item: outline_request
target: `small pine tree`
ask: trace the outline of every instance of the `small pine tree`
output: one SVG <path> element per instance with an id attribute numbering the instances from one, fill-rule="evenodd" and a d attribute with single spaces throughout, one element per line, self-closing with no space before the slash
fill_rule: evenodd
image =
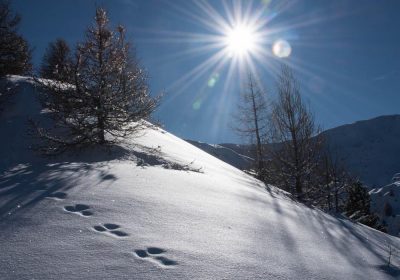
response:
<path id="1" fill-rule="evenodd" d="M 361 182 L 358 180 L 349 185 L 347 192 L 348 194 L 347 203 L 346 201 L 345 211 L 346 211 L 348 215 L 350 215 L 358 211 L 361 214 L 366 215 L 364 214 L 369 214 L 370 204 L 370 197 L 366 188 L 364 188 Z"/>
<path id="2" fill-rule="evenodd" d="M 27 42 L 22 36 L 17 33 L 17 30 L 21 19 L 19 15 L 13 13 L 10 8 L 9 1 L 1 0 L 0 3 L 0 78 L 8 74 L 15 74 L 17 75 L 26 74 L 31 71 L 32 67 L 31 60 L 31 51 Z"/>
<path id="3" fill-rule="evenodd" d="M 68 82 L 72 81 L 72 62 L 71 58 L 70 49 L 66 41 L 62 39 L 58 39 L 54 42 L 51 42 L 45 52 L 42 62 L 40 71 L 41 77 L 45 78 L 64 82 Z"/>
<path id="4" fill-rule="evenodd" d="M 125 41 L 125 29 L 120 25 L 115 32 L 109 28 L 107 12 L 99 7 L 96 11 L 95 24 L 86 31 L 86 41 L 78 46 L 75 54 L 76 60 L 72 70 L 73 74 L 73 79 L 71 87 L 62 83 L 46 82 L 42 83 L 47 93 L 45 104 L 53 113 L 57 126 L 65 129 L 62 137 L 57 137 L 42 129 L 38 130 L 41 136 L 48 140 L 52 144 L 50 151 L 58 151 L 69 146 L 87 144 L 104 144 L 119 141 L 129 135 L 142 129 L 145 124 L 140 120 L 147 119 L 156 107 L 159 99 L 150 97 L 146 73 L 140 66 L 137 59 L 130 51 L 130 44 Z"/>
<path id="5" fill-rule="evenodd" d="M 367 190 L 360 181 L 355 181 L 349 185 L 347 190 L 348 196 L 345 207 L 345 210 L 348 216 L 357 221 L 368 226 L 375 228 L 382 231 L 385 229 L 382 225 L 379 225 L 379 218 L 374 214 L 370 212 L 370 196 Z"/>

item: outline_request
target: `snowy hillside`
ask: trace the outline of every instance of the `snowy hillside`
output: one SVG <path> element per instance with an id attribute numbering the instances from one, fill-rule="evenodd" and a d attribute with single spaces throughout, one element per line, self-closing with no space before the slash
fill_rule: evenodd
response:
<path id="1" fill-rule="evenodd" d="M 400 180 L 397 180 L 392 183 L 380 188 L 373 189 L 369 192 L 371 197 L 371 211 L 378 215 L 382 224 L 387 226 L 387 232 L 395 236 L 400 236 Z"/>
<path id="2" fill-rule="evenodd" d="M 27 118 L 45 118 L 45 114 L 36 103 L 33 87 L 25 78 L 13 77 L 13 83 L 19 83 L 20 89 L 0 118 L 1 143 L 0 148 L 0 279 L 394 279 L 400 276 L 398 268 L 386 268 L 387 244 L 400 249 L 400 240 L 345 219 L 333 217 L 295 202 L 272 187 L 266 188 L 255 179 L 163 130 L 148 129 L 134 144 L 133 140 L 109 150 L 96 148 L 51 158 L 40 158 L 29 149 L 31 138 L 26 135 Z M 394 258 L 395 265 L 400 266 L 398 258 Z"/>
<path id="3" fill-rule="evenodd" d="M 217 158 L 239 169 L 243 170 L 248 168 L 252 165 L 254 160 L 250 157 L 239 153 L 232 149 L 224 146 L 223 145 L 211 144 L 190 140 L 185 140 L 193 145 L 212 155 Z"/>
<path id="4" fill-rule="evenodd" d="M 361 121 L 327 130 L 322 133 L 327 140 L 333 152 L 343 159 L 348 169 L 361 179 L 368 187 L 381 186 L 387 184 L 395 173 L 400 170 L 400 115 L 393 115 L 391 116 L 383 116 L 369 120 Z M 240 161 L 240 157 L 249 157 L 249 145 L 222 144 L 211 147 L 204 143 L 196 146 L 202 149 L 212 154 L 238 168 L 237 162 Z M 240 156 L 225 157 L 221 156 L 221 149 L 229 149 Z M 245 170 L 249 165 L 243 167 L 238 167 Z"/>

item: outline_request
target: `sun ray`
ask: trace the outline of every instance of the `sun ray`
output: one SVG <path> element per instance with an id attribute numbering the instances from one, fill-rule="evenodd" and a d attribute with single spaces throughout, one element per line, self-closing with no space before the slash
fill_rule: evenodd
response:
<path id="1" fill-rule="evenodd" d="M 178 79 L 166 88 L 166 91 L 171 93 L 165 101 L 163 105 L 166 105 L 174 100 L 178 96 L 193 84 L 198 79 L 220 62 L 225 60 L 226 58 L 223 50 L 221 50 L 205 61 L 197 66 L 180 78 Z"/>
<path id="2" fill-rule="evenodd" d="M 252 72 L 256 79 L 260 82 L 265 74 L 272 77 L 276 77 L 280 70 L 280 65 L 282 61 L 296 69 L 301 68 L 302 73 L 308 76 L 307 66 L 300 63 L 292 56 L 293 46 L 298 46 L 308 42 L 299 40 L 296 30 L 328 19 L 316 16 L 310 18 L 303 16 L 290 19 L 283 24 L 278 19 L 280 14 L 292 7 L 294 3 L 265 1 L 232 1 L 224 0 L 215 5 L 212 1 L 201 0 L 190 2 L 182 2 L 166 1 L 173 11 L 185 21 L 198 27 L 195 32 L 180 31 L 134 30 L 140 33 L 150 34 L 154 36 L 139 39 L 140 43 L 181 44 L 188 45 L 176 53 L 170 53 L 164 56 L 162 60 L 154 58 L 158 63 L 167 63 L 172 60 L 177 65 L 184 61 L 196 58 L 201 62 L 173 81 L 165 88 L 170 94 L 168 99 L 172 100 L 194 86 L 196 86 L 195 92 L 202 93 L 207 86 L 214 87 L 216 83 L 223 83 L 221 95 L 219 100 L 229 102 L 229 92 L 236 89 L 241 80 L 245 79 L 248 72 Z M 200 96 L 195 95 L 195 99 Z"/>

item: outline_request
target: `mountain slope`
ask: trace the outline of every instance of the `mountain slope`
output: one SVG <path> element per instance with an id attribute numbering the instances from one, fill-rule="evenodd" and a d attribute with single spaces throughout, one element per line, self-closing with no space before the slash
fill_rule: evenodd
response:
<path id="1" fill-rule="evenodd" d="M 400 172 L 400 115 L 392 115 L 388 116 L 383 116 L 368 120 L 361 121 L 327 130 L 322 133 L 333 153 L 343 159 L 349 171 L 360 178 L 365 184 L 372 188 L 373 187 L 386 185 L 391 179 L 394 174 Z M 251 162 L 242 162 L 239 166 L 237 163 L 244 157 L 251 157 L 249 145 L 221 144 L 212 146 L 207 144 L 190 141 L 195 145 L 200 148 L 226 162 L 241 169 L 249 168 Z M 227 149 L 234 151 L 230 157 L 226 157 L 222 156 L 222 150 Z"/>
<path id="2" fill-rule="evenodd" d="M 371 211 L 377 214 L 380 219 L 381 223 L 387 227 L 387 233 L 400 237 L 400 180 L 399 180 L 380 188 L 372 189 L 369 193 L 371 197 Z"/>
<path id="3" fill-rule="evenodd" d="M 383 116 L 342 126 L 328 130 L 323 133 L 332 148 L 344 159 L 346 164 L 351 171 L 360 177 L 361 180 L 371 187 L 386 185 L 391 179 L 394 174 L 400 172 L 400 115 L 392 115 L 390 116 Z"/>
<path id="4" fill-rule="evenodd" d="M 241 154 L 237 152 L 233 149 L 226 147 L 222 145 L 214 145 L 196 141 L 190 140 L 185 140 L 195 146 L 206 152 L 223 161 L 239 169 L 243 170 L 248 168 L 252 165 L 254 161 L 251 157 Z"/>
<path id="5" fill-rule="evenodd" d="M 398 239 L 339 217 L 335 218 L 315 209 L 311 209 L 293 201 L 273 187 L 266 188 L 257 180 L 161 129 L 147 129 L 146 134 L 106 151 L 99 147 L 51 158 L 40 158 L 28 149 L 30 138 L 24 137 L 27 126 L 26 119 L 42 116 L 37 109 L 31 84 L 25 78 L 13 77 L 13 81 L 20 84 L 21 89 L 14 98 L 13 105 L 6 109 L 14 112 L 2 114 L 0 118 L 0 130 L 3 136 L 0 148 L 1 165 L 0 186 L 0 250 L 5 253 L 0 254 L 0 279 L 243 279 L 395 279 L 400 273 L 396 268 L 384 269 L 387 253 L 386 242 L 400 250 L 400 243 Z M 400 265 L 396 258 L 395 265 Z"/>

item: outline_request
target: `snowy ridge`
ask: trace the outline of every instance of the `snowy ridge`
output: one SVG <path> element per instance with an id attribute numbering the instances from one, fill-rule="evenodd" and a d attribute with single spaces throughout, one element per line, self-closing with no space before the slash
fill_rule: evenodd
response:
<path id="1" fill-rule="evenodd" d="M 400 115 L 391 115 L 387 116 L 382 116 L 368 120 L 360 121 L 330 129 L 321 133 L 325 139 L 326 139 L 332 152 L 343 160 L 347 168 L 365 184 L 371 188 L 387 184 L 395 173 L 400 170 Z M 221 144 L 216 147 L 203 143 L 196 143 L 196 141 L 189 141 L 193 144 L 226 162 L 241 169 L 249 168 L 251 162 L 242 161 L 242 157 L 248 157 L 250 148 L 248 145 L 225 144 Z M 229 156 L 224 156 L 221 151 L 225 148 L 230 149 L 236 153 Z"/>
<path id="2" fill-rule="evenodd" d="M 188 142 L 206 152 L 227 163 L 237 168 L 242 170 L 246 169 L 250 167 L 254 161 L 254 159 L 248 156 L 240 154 L 234 150 L 224 146 L 216 144 L 209 144 L 197 141 L 189 140 L 185 140 Z"/>
<path id="3" fill-rule="evenodd" d="M 337 216 L 337 218 L 295 202 L 271 186 L 266 187 L 259 181 L 167 132 L 160 129 L 148 129 L 144 135 L 108 150 L 94 148 L 53 158 L 39 158 L 29 150 L 29 137 L 18 140 L 27 130 L 26 117 L 41 118 L 41 109 L 34 106 L 24 113 L 14 108 L 28 106 L 27 98 L 35 95 L 32 85 L 20 78 L 20 91 L 15 96 L 9 113 L 0 116 L 0 128 L 2 133 L 0 183 L 0 249 L 7 254 L 0 254 L 0 279 L 394 279 L 400 275 L 397 268 L 386 268 L 387 243 L 400 250 L 400 240 Z M 393 264 L 400 265 L 396 257 Z"/>

